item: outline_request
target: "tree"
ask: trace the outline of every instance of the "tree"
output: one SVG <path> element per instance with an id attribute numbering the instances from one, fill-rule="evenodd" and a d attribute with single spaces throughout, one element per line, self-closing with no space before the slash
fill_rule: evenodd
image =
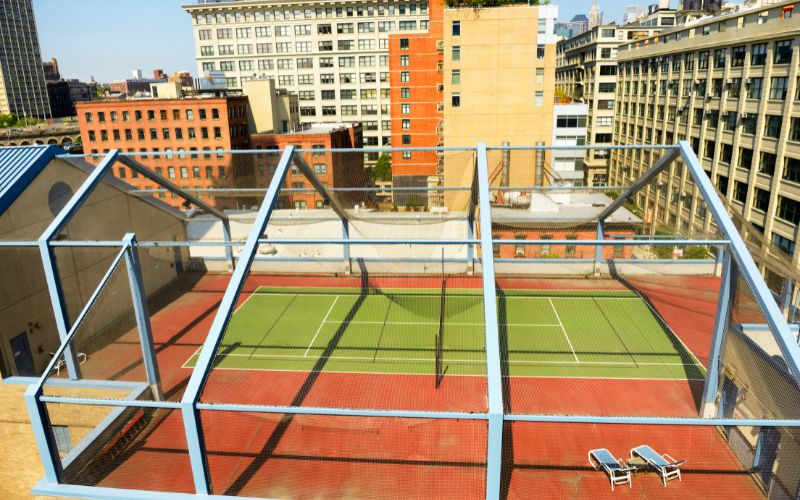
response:
<path id="1" fill-rule="evenodd" d="M 392 176 L 391 159 L 390 155 L 386 153 L 382 153 L 379 158 L 374 168 L 374 180 L 384 181 L 388 181 L 392 180 Z"/>

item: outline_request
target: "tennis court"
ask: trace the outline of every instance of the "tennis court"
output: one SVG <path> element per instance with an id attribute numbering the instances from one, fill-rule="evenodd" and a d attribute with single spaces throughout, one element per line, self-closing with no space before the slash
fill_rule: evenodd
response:
<path id="1" fill-rule="evenodd" d="M 306 371 L 403 374 L 430 374 L 439 377 L 485 375 L 485 353 L 483 299 L 479 289 L 448 289 L 444 292 L 435 288 L 306 288 L 260 287 L 239 304 L 216 354 L 215 369 Z M 498 290 L 498 317 L 504 368 L 510 377 L 609 378 L 683 380 L 702 380 L 705 372 L 701 363 L 665 325 L 642 298 L 629 290 Z M 191 368 L 197 359 L 197 352 L 184 365 Z M 441 344 L 437 350 L 437 336 L 441 334 Z"/>

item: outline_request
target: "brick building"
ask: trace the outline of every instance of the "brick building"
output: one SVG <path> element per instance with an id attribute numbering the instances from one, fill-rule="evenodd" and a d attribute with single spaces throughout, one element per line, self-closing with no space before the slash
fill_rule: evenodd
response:
<path id="1" fill-rule="evenodd" d="M 429 18 L 428 31 L 421 33 L 395 33 L 389 35 L 389 54 L 392 146 L 397 147 L 407 146 L 416 147 L 431 147 L 442 146 L 443 94 L 443 4 L 442 0 L 432 0 L 429 4 Z M 432 151 L 394 151 L 392 155 L 393 185 L 397 187 L 419 187 L 439 184 L 443 163 L 439 153 Z M 399 192 L 394 195 L 395 204 L 404 205 L 408 197 Z M 428 205 L 438 205 L 437 200 L 428 200 Z"/>
<path id="2" fill-rule="evenodd" d="M 125 152 L 158 152 L 162 155 L 136 156 L 138 161 L 184 188 L 215 188 L 231 186 L 234 180 L 231 155 L 211 154 L 216 150 L 244 149 L 249 147 L 248 120 L 248 98 L 244 95 L 228 95 L 223 93 L 179 98 L 151 99 L 103 100 L 76 104 L 84 152 L 97 154 L 116 149 Z M 113 171 L 116 176 L 141 189 L 153 189 L 155 184 L 143 178 L 135 176 L 127 167 L 119 166 Z"/>
<path id="3" fill-rule="evenodd" d="M 363 132 L 361 124 L 339 123 L 316 124 L 291 133 L 253 134 L 250 139 L 254 149 L 281 150 L 290 145 L 303 150 L 343 148 L 363 148 Z M 319 180 L 328 188 L 366 186 L 367 182 L 364 169 L 364 157 L 360 152 L 346 153 L 319 152 L 321 153 L 300 153 Z M 322 208 L 324 204 L 322 197 L 314 191 L 304 175 L 297 168 L 293 168 L 288 175 L 285 187 L 297 189 L 309 189 L 309 191 L 291 192 L 291 196 L 285 196 L 279 200 L 279 208 Z M 365 193 L 336 193 L 339 200 L 349 209 L 355 204 L 369 201 Z M 267 177 L 262 175 L 261 183 L 256 179 L 256 185 L 266 186 Z M 279 155 L 270 155 L 269 164 L 277 163 Z"/>

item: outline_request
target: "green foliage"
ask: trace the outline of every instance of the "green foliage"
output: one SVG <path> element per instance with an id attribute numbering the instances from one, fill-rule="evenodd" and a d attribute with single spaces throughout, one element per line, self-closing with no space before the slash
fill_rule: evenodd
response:
<path id="1" fill-rule="evenodd" d="M 424 204 L 416 198 L 409 198 L 406 203 L 406 209 L 409 211 L 420 211 L 424 206 Z"/>
<path id="2" fill-rule="evenodd" d="M 374 168 L 374 179 L 382 181 L 388 181 L 392 180 L 392 171 L 391 158 L 388 153 L 382 153 L 379 158 Z"/>
<path id="3" fill-rule="evenodd" d="M 704 247 L 700 246 L 689 246 L 684 248 L 683 259 L 706 259 L 710 257 L 709 254 Z"/>
<path id="4" fill-rule="evenodd" d="M 0 114 L 0 128 L 20 127 L 24 127 L 30 125 L 34 125 L 41 122 L 41 120 L 34 118 L 30 117 L 26 118 L 19 118 L 13 114 Z"/>

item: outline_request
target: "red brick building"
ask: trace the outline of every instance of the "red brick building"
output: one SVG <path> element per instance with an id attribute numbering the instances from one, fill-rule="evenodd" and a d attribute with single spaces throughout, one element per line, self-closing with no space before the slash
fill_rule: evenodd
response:
<path id="1" fill-rule="evenodd" d="M 96 154 L 115 149 L 125 152 L 158 152 L 167 154 L 134 157 L 139 162 L 184 188 L 209 188 L 230 187 L 234 186 L 236 173 L 232 166 L 231 155 L 212 153 L 216 150 L 247 149 L 250 145 L 247 114 L 248 98 L 243 95 L 229 95 L 171 99 L 147 99 L 103 100 L 76 104 L 84 152 Z M 127 167 L 115 166 L 113 174 L 140 189 L 156 189 L 156 184 L 136 175 Z M 172 196 L 161 193 L 159 197 L 175 200 Z"/>
<path id="2" fill-rule="evenodd" d="M 313 124 L 310 128 L 295 132 L 278 134 L 253 134 L 250 139 L 254 149 L 281 150 L 290 145 L 304 150 L 346 148 L 363 148 L 363 132 L 361 124 L 337 123 Z M 359 152 L 345 153 L 319 152 L 321 153 L 302 153 L 302 156 L 319 180 L 327 187 L 353 187 L 366 186 L 367 182 L 364 169 L 363 154 Z M 309 191 L 300 191 L 281 197 L 278 204 L 282 208 L 322 208 L 324 204 L 321 196 L 315 192 L 310 190 L 312 186 L 297 168 L 293 168 L 288 174 L 285 187 L 297 189 L 309 189 Z M 335 193 L 347 209 L 358 203 L 368 202 L 367 192 L 355 193 Z M 270 154 L 269 165 L 275 164 L 279 156 Z M 257 184 L 265 185 L 263 176 Z"/>
<path id="3" fill-rule="evenodd" d="M 443 1 L 433 0 L 429 2 L 429 28 L 427 33 L 397 33 L 389 35 L 389 56 L 392 147 L 434 147 L 442 145 L 443 95 Z M 392 153 L 393 186 L 398 187 L 413 187 L 428 186 L 428 177 L 441 175 L 440 155 L 436 152 L 405 151 Z M 395 204 L 404 205 L 408 197 L 399 192 L 394 195 Z M 436 203 L 432 200 L 419 200 L 426 204 Z"/>

